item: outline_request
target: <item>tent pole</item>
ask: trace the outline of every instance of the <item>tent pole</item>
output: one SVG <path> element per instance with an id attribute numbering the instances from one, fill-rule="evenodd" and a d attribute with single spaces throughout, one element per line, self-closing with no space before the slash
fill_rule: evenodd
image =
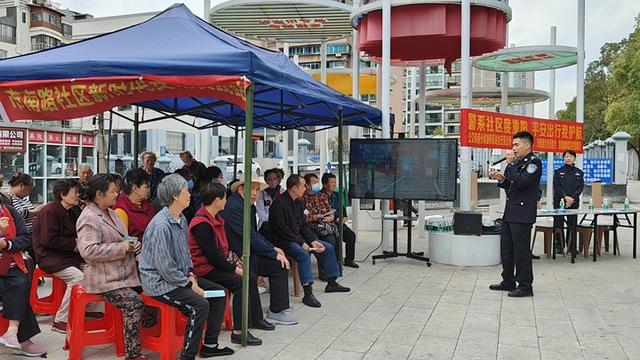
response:
<path id="1" fill-rule="evenodd" d="M 134 148 L 134 155 L 133 153 L 134 161 L 134 168 L 137 168 L 139 166 L 139 162 L 138 155 L 140 151 L 139 130 L 139 107 L 137 106 L 135 107 L 133 128 Z"/>
<path id="2" fill-rule="evenodd" d="M 110 112 L 110 123 L 108 133 L 107 153 L 107 163 L 106 165 L 108 170 L 110 162 L 111 146 L 111 140 L 113 124 L 113 112 Z"/>
<path id="3" fill-rule="evenodd" d="M 239 131 L 238 127 L 235 127 L 235 131 L 234 152 L 234 158 L 233 173 L 232 180 L 237 178 L 237 162 L 238 158 L 239 138 Z M 253 107 L 252 110 L 253 112 Z"/>
<path id="4" fill-rule="evenodd" d="M 338 264 L 341 275 L 342 273 L 342 265 L 343 259 L 342 254 L 344 225 L 342 221 L 346 214 L 343 212 L 345 204 L 344 203 L 344 194 L 345 190 L 344 183 L 343 151 L 343 110 L 341 105 L 338 110 L 339 119 L 338 134 L 338 174 L 339 194 L 338 192 L 339 199 L 338 203 L 339 207 L 338 212 L 340 221 L 338 242 L 336 248 L 336 253 L 339 259 Z"/>
<path id="5" fill-rule="evenodd" d="M 254 89 L 252 84 L 246 89 L 245 131 L 244 156 L 244 185 L 243 224 L 243 253 L 242 257 L 243 267 L 242 290 L 242 316 L 241 339 L 241 345 L 246 347 L 248 334 L 249 280 L 249 275 L 251 228 L 251 194 L 252 188 L 251 184 L 252 170 L 252 163 L 248 157 L 253 153 L 251 135 L 253 131 L 253 95 Z"/>

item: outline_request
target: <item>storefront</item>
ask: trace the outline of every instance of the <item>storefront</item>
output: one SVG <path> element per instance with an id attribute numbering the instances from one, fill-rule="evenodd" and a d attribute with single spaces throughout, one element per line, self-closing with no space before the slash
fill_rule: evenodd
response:
<path id="1" fill-rule="evenodd" d="M 20 128 L 0 127 L 0 167 L 5 178 L 5 185 L 14 172 L 24 172 L 30 174 L 34 179 L 34 186 L 29 199 L 34 203 L 39 204 L 52 200 L 52 190 L 55 180 L 63 178 L 77 178 L 79 165 L 83 163 L 90 163 L 95 170 L 96 150 L 96 142 L 95 135 L 87 133 L 61 131 L 35 130 Z"/>

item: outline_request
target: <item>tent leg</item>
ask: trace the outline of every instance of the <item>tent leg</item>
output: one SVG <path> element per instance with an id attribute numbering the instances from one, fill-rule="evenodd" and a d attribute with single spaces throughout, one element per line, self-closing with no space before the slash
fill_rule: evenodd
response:
<path id="1" fill-rule="evenodd" d="M 343 225 L 342 220 L 346 215 L 343 211 L 345 206 L 344 201 L 344 193 L 345 189 L 343 181 L 344 179 L 343 154 L 343 111 L 341 106 L 338 111 L 339 118 L 338 135 L 338 165 L 339 203 L 338 201 L 339 207 L 338 211 L 339 217 L 339 235 L 336 248 L 336 253 L 339 259 L 338 263 L 340 272 L 342 275 L 342 270 L 343 256 L 342 256 L 344 224 Z"/>
<path id="2" fill-rule="evenodd" d="M 245 184 L 244 188 L 243 221 L 243 252 L 242 256 L 243 266 L 242 291 L 242 313 L 241 344 L 243 347 L 247 345 L 248 327 L 249 287 L 249 275 L 251 228 L 251 189 L 252 163 L 250 157 L 253 153 L 253 142 L 251 141 L 253 129 L 253 101 L 254 89 L 252 84 L 246 90 L 245 130 L 244 157 L 244 180 Z"/>
<path id="3" fill-rule="evenodd" d="M 238 156 L 239 142 L 239 130 L 237 126 L 235 129 L 234 154 L 234 161 L 233 172 L 232 180 L 237 179 L 237 170 L 238 172 L 237 165 Z"/>
<path id="4" fill-rule="evenodd" d="M 138 168 L 139 166 L 140 141 L 139 134 L 139 108 L 137 105 L 136 108 L 134 115 L 133 132 L 133 139 L 134 147 L 133 155 L 134 161 L 134 168 Z"/>

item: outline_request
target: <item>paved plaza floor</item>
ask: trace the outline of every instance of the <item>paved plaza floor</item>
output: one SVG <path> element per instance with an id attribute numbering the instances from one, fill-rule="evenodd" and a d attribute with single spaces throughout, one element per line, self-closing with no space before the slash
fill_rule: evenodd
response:
<path id="1" fill-rule="evenodd" d="M 488 290 L 489 284 L 500 280 L 500 267 L 459 267 L 436 264 L 429 268 L 424 263 L 403 258 L 379 261 L 373 266 L 369 258 L 357 271 L 346 267 L 342 284 L 351 287 L 352 292 L 345 294 L 323 294 L 324 283 L 316 282 L 314 290 L 323 307 L 317 309 L 302 306 L 300 298 L 292 298 L 293 309 L 300 322 L 294 326 L 278 326 L 274 332 L 251 331 L 265 342 L 262 346 L 243 348 L 230 344 L 230 332 L 223 332 L 220 339 L 222 344 L 234 348 L 237 352 L 228 359 L 320 359 L 325 360 L 472 359 L 563 359 L 640 359 L 640 261 L 632 258 L 631 229 L 620 229 L 620 257 L 604 252 L 597 262 L 579 256 L 575 264 L 571 264 L 568 258 L 534 260 L 534 298 L 510 299 L 505 293 Z M 66 352 L 62 350 L 63 335 L 50 331 L 51 317 L 38 317 L 43 332 L 34 339 L 50 348 L 49 359 L 66 359 Z M 361 259 L 380 243 L 379 232 L 361 232 L 358 239 L 357 258 Z M 85 349 L 84 359 L 115 359 L 115 348 L 105 346 Z M 20 357 L 1 352 L 0 359 L 15 359 Z M 542 254 L 542 241 L 538 241 L 535 253 Z M 268 305 L 268 296 L 263 294 L 263 306 Z M 158 359 L 158 354 L 150 353 L 151 358 Z M 425 243 L 421 238 L 415 244 Z"/>

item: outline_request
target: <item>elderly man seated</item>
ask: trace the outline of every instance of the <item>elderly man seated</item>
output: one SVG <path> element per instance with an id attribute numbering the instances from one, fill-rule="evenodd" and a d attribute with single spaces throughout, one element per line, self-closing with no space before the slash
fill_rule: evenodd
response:
<path id="1" fill-rule="evenodd" d="M 287 191 L 277 198 L 271 206 L 269 217 L 269 227 L 270 239 L 277 246 L 282 249 L 298 263 L 300 276 L 304 291 L 303 304 L 312 307 L 320 307 L 321 303 L 314 297 L 312 289 L 313 277 L 311 265 L 310 254 L 314 254 L 325 270 L 328 283 L 324 292 L 350 292 L 349 288 L 342 286 L 335 281 L 339 275 L 339 269 L 334 247 L 330 243 L 321 241 L 305 220 L 304 206 L 299 200 L 306 192 L 304 177 L 294 174 L 287 178 Z"/>

